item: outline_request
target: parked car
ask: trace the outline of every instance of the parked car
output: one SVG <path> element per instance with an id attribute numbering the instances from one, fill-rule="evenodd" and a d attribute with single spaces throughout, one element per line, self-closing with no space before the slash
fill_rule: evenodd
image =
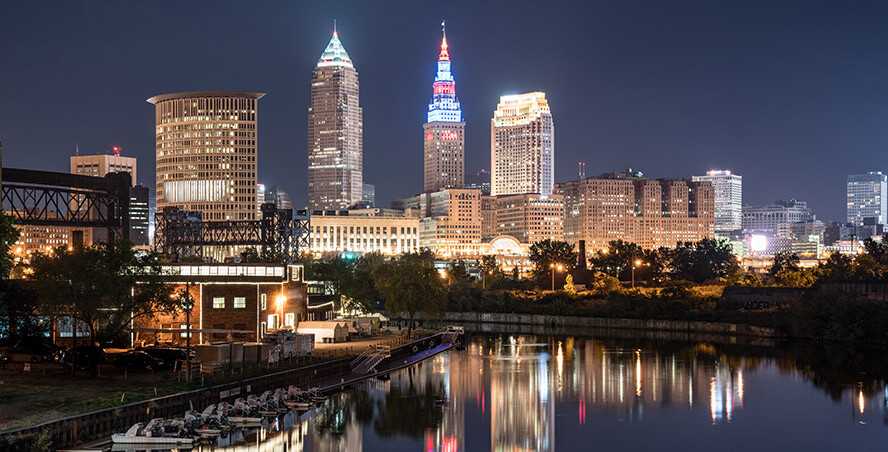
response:
<path id="1" fill-rule="evenodd" d="M 68 367 L 72 367 L 81 370 L 92 369 L 105 361 L 105 353 L 101 347 L 94 345 L 85 345 L 72 347 L 64 351 L 61 360 L 62 364 Z"/>
<path id="2" fill-rule="evenodd" d="M 121 368 L 125 368 L 129 370 L 145 370 L 152 371 L 162 369 L 167 367 L 163 360 L 154 357 L 143 351 L 134 350 L 119 353 L 107 354 L 108 360 L 116 366 Z"/>
<path id="3" fill-rule="evenodd" d="M 145 347 L 137 349 L 137 351 L 143 352 L 163 362 L 163 368 L 173 368 L 177 362 L 182 362 L 186 361 L 188 357 L 188 353 L 186 349 L 174 347 Z M 194 355 L 194 351 L 192 351 L 192 356 Z"/>
<path id="4" fill-rule="evenodd" d="M 51 339 L 45 337 L 38 336 L 34 337 L 24 337 L 13 341 L 8 341 L 2 353 L 8 361 L 25 362 L 37 363 L 38 362 L 53 362 L 58 360 L 61 355 L 61 349 L 52 343 Z"/>

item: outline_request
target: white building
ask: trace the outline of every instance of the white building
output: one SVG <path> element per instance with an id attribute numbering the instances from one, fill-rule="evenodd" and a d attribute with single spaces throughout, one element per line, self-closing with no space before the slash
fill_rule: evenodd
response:
<path id="1" fill-rule="evenodd" d="M 491 121 L 491 195 L 496 196 L 516 194 L 535 193 L 546 196 L 552 194 L 554 183 L 554 124 L 548 103 L 543 92 L 533 92 L 524 94 L 502 96 Z"/>
<path id="2" fill-rule="evenodd" d="M 375 209 L 364 209 L 356 211 L 348 211 L 326 214 L 317 210 L 310 216 L 310 251 L 316 255 L 347 252 L 362 253 L 378 252 L 387 255 L 394 255 L 419 251 L 419 218 L 389 215 L 381 212 L 377 214 Z"/>
<path id="3" fill-rule="evenodd" d="M 847 222 L 856 225 L 863 225 L 866 218 L 873 218 L 875 224 L 886 224 L 888 220 L 888 177 L 880 172 L 869 172 L 861 175 L 849 175 L 847 179 Z"/>
<path id="4" fill-rule="evenodd" d="M 728 170 L 710 170 L 703 176 L 693 176 L 692 181 L 697 182 L 709 182 L 713 185 L 715 201 L 715 221 L 714 226 L 715 232 L 725 234 L 742 229 L 743 216 L 742 201 L 742 176 L 735 174 Z"/>

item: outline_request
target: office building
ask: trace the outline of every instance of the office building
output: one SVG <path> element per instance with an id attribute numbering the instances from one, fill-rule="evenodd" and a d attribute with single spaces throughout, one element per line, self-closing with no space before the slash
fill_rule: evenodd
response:
<path id="1" fill-rule="evenodd" d="M 727 170 L 712 170 L 707 172 L 705 176 L 693 176 L 692 180 L 696 182 L 711 182 L 715 195 L 715 234 L 727 235 L 742 228 L 742 177 Z"/>
<path id="2" fill-rule="evenodd" d="M 434 192 L 449 188 L 462 187 L 464 183 L 464 159 L 465 125 L 463 121 L 460 103 L 456 95 L 456 85 L 451 69 L 451 63 L 445 31 L 441 43 L 437 66 L 437 71 L 433 85 L 433 96 L 428 106 L 427 121 L 423 126 L 424 138 L 424 192 Z"/>
<path id="3" fill-rule="evenodd" d="M 482 190 L 481 206 L 482 226 L 481 232 L 482 240 L 489 240 L 494 238 L 497 234 L 496 219 L 496 198 L 488 195 L 484 195 Z"/>
<path id="4" fill-rule="evenodd" d="M 554 182 L 554 154 L 555 148 L 553 119 L 544 92 L 534 92 L 525 94 L 502 96 L 491 121 L 491 195 L 496 196 L 518 194 L 535 193 L 546 196 L 552 194 Z"/>
<path id="5" fill-rule="evenodd" d="M 867 218 L 873 218 L 875 224 L 886 224 L 888 220 L 888 176 L 879 172 L 870 172 L 859 175 L 848 175 L 847 180 L 847 213 L 846 222 L 856 225 L 864 225 Z"/>
<path id="6" fill-rule="evenodd" d="M 156 106 L 156 210 L 161 211 L 167 207 L 176 207 L 186 211 L 199 211 L 205 221 L 238 220 L 252 220 L 257 218 L 257 140 L 258 124 L 257 103 L 264 93 L 208 91 L 164 94 L 147 99 Z"/>
<path id="7" fill-rule="evenodd" d="M 129 211 L 130 225 L 129 239 L 133 246 L 147 247 L 150 243 L 149 226 L 149 202 L 150 192 L 149 188 L 143 185 L 136 185 L 130 189 L 130 200 Z"/>
<path id="8" fill-rule="evenodd" d="M 363 115 L 359 100 L 359 83 L 358 74 L 334 27 L 332 37 L 317 63 L 312 75 L 308 121 L 308 202 L 310 210 L 336 210 L 345 209 L 362 201 L 363 179 Z"/>
<path id="9" fill-rule="evenodd" d="M 564 240 L 576 246 L 580 240 L 585 240 L 587 248 L 590 252 L 606 249 L 610 241 L 619 240 L 636 243 L 644 248 L 673 247 L 682 242 L 692 242 L 714 237 L 714 191 L 711 183 L 680 180 L 647 180 L 638 172 L 632 171 L 559 183 L 556 191 L 563 195 L 564 209 Z"/>
<path id="10" fill-rule="evenodd" d="M 362 203 L 368 207 L 374 207 L 376 202 L 375 191 L 375 185 L 365 183 L 363 186 Z"/>
<path id="11" fill-rule="evenodd" d="M 431 193 L 424 193 L 418 196 L 418 209 L 422 218 L 420 222 L 420 247 L 428 249 L 442 257 L 465 257 L 478 255 L 481 238 L 482 219 L 481 214 L 481 195 L 478 189 L 454 188 Z"/>
<path id="12" fill-rule="evenodd" d="M 97 177 L 102 177 L 109 173 L 116 172 L 125 172 L 131 174 L 131 183 L 134 187 L 137 183 L 137 158 L 122 156 L 120 147 L 115 145 L 112 149 L 112 154 L 76 154 L 70 157 L 70 173 L 75 174 Z"/>
<path id="13" fill-rule="evenodd" d="M 816 218 L 808 207 L 806 202 L 792 199 L 793 200 L 779 200 L 772 204 L 763 206 L 744 206 L 742 226 L 744 232 L 760 232 L 765 233 L 776 232 L 780 226 L 793 223 L 802 223 L 811 221 Z"/>
<path id="14" fill-rule="evenodd" d="M 387 255 L 394 255 L 419 251 L 419 219 L 415 217 L 408 217 L 401 215 L 393 215 L 389 212 L 373 212 L 371 208 L 366 211 L 314 211 L 310 218 L 310 251 L 317 256 L 328 253 L 342 253 L 346 252 L 361 253 L 378 252 Z"/>
<path id="15" fill-rule="evenodd" d="M 531 244 L 548 239 L 560 241 L 564 240 L 564 215 L 563 196 L 559 194 L 544 196 L 536 194 L 523 194 L 519 195 L 500 196 L 495 199 L 495 236 L 508 235 L 514 237 L 521 243 Z"/>

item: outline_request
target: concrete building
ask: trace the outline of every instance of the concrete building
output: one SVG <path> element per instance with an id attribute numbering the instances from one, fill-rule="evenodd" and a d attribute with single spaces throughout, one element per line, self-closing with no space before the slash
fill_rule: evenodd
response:
<path id="1" fill-rule="evenodd" d="M 776 231 L 783 225 L 808 222 L 816 218 L 808 207 L 806 202 L 792 199 L 787 201 L 783 200 L 779 200 L 772 204 L 764 206 L 744 206 L 743 211 L 743 218 L 742 225 L 743 231 L 748 233 L 755 232 L 767 233 Z"/>
<path id="2" fill-rule="evenodd" d="M 461 187 L 465 184 L 464 167 L 465 123 L 463 121 L 460 103 L 456 95 L 456 86 L 451 69 L 451 64 L 445 32 L 443 33 L 437 65 L 437 71 L 433 87 L 433 96 L 428 106 L 427 121 L 423 126 L 424 138 L 424 192 L 434 192 L 449 188 Z"/>
<path id="3" fill-rule="evenodd" d="M 735 174 L 728 170 L 712 170 L 707 172 L 705 176 L 693 176 L 692 181 L 697 182 L 709 182 L 713 185 L 715 196 L 715 234 L 727 235 L 742 228 L 742 176 Z"/>
<path id="4" fill-rule="evenodd" d="M 156 106 L 156 208 L 159 213 L 166 207 L 176 207 L 188 211 L 200 211 L 205 221 L 238 220 L 252 220 L 257 218 L 257 154 L 258 100 L 265 94 L 254 92 L 221 92 L 208 91 L 164 94 L 147 99 Z"/>
<path id="5" fill-rule="evenodd" d="M 363 114 L 359 99 L 359 83 L 358 74 L 348 54 L 339 39 L 338 32 L 334 29 L 332 37 L 317 63 L 312 76 L 310 106 L 308 112 L 308 202 L 310 210 L 333 210 L 346 209 L 362 201 L 363 183 Z"/>
<path id="6" fill-rule="evenodd" d="M 277 209 L 293 209 L 293 205 L 292 200 L 288 193 L 278 186 L 267 186 L 264 184 L 257 184 L 257 208 L 261 213 L 261 205 L 264 203 L 273 203 Z"/>
<path id="7" fill-rule="evenodd" d="M 383 213 L 364 212 L 352 215 L 350 211 L 314 211 L 310 217 L 310 251 L 316 256 L 328 253 L 342 253 L 346 252 L 363 253 L 377 252 L 387 255 L 393 255 L 420 251 L 419 230 L 419 219 L 415 217 L 396 216 Z"/>
<path id="8" fill-rule="evenodd" d="M 489 240 L 495 237 L 497 233 L 496 220 L 496 197 L 484 195 L 482 190 L 481 206 L 482 226 L 482 233 L 481 231 L 482 240 Z"/>
<path id="9" fill-rule="evenodd" d="M 868 172 L 867 174 L 848 175 L 846 192 L 847 204 L 847 213 L 846 222 L 856 225 L 864 225 L 867 218 L 873 218 L 875 224 L 888 224 L 888 176 L 879 172 Z"/>
<path id="10" fill-rule="evenodd" d="M 102 177 L 111 172 L 125 172 L 130 174 L 132 185 L 135 186 L 137 182 L 137 158 L 122 156 L 120 147 L 114 146 L 112 149 L 112 154 L 76 154 L 70 157 L 70 173 L 75 174 L 97 177 Z"/>
<path id="11" fill-rule="evenodd" d="M 697 241 L 714 236 L 714 191 L 711 183 L 680 180 L 651 180 L 641 177 L 641 173 L 620 173 L 603 177 L 558 183 L 557 192 L 563 195 L 564 209 L 564 239 L 575 245 L 581 240 L 585 240 L 587 248 L 590 252 L 606 249 L 610 241 L 619 240 L 636 243 L 644 248 L 673 247 L 679 242 Z"/>
<path id="12" fill-rule="evenodd" d="M 552 194 L 554 183 L 554 159 L 555 145 L 553 120 L 548 103 L 543 92 L 533 92 L 525 94 L 502 96 L 491 120 L 491 195 L 496 196 L 518 194 L 535 193 L 546 196 Z"/>
<path id="13" fill-rule="evenodd" d="M 149 225 L 149 202 L 150 192 L 147 186 L 137 185 L 130 190 L 130 203 L 129 207 L 130 229 L 129 240 L 135 246 L 146 247 L 150 244 Z"/>
<path id="14" fill-rule="evenodd" d="M 422 219 L 420 223 L 420 248 L 427 248 L 442 257 L 478 256 L 481 239 L 482 218 L 481 213 L 481 194 L 479 189 L 452 188 L 430 193 L 425 193 L 418 196 L 418 206 Z"/>
<path id="15" fill-rule="evenodd" d="M 564 239 L 564 213 L 563 196 L 559 194 L 544 196 L 536 194 L 523 194 L 519 195 L 500 196 L 495 199 L 495 236 L 508 235 L 513 237 L 522 243 L 532 244 L 547 239 L 560 241 Z"/>

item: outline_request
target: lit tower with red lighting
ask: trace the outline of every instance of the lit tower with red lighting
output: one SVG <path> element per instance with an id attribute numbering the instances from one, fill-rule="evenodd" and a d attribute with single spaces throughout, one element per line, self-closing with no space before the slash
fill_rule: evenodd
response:
<path id="1" fill-rule="evenodd" d="M 433 85 L 433 95 L 428 107 L 427 122 L 423 125 L 424 133 L 424 192 L 432 192 L 464 185 L 464 160 L 465 126 L 459 101 L 456 95 L 456 85 L 451 70 L 451 62 L 446 35 L 445 23 L 442 22 L 442 38 L 437 65 L 437 71 Z"/>

